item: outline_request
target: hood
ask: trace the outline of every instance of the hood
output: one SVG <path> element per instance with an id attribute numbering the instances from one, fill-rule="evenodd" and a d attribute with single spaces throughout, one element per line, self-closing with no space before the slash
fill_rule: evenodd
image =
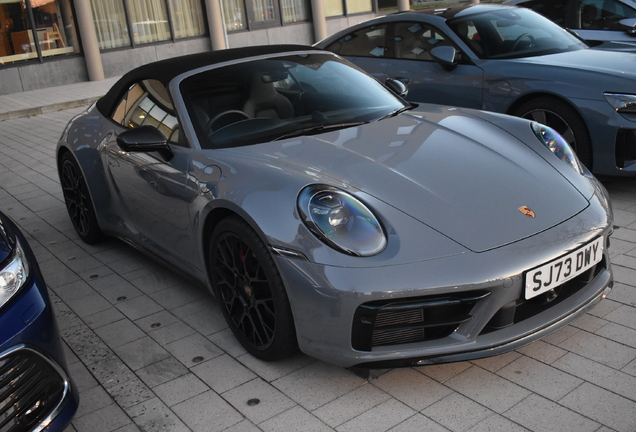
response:
<path id="1" fill-rule="evenodd" d="M 335 186 L 343 182 L 393 206 L 473 251 L 485 251 L 528 237 L 556 225 L 583 210 L 588 204 L 587 200 L 551 165 L 530 148 L 499 127 L 479 119 L 459 109 L 441 107 L 432 111 L 399 116 L 374 123 L 319 135 L 255 146 L 266 152 L 284 169 L 315 173 L 332 178 Z M 537 217 L 531 218 L 518 211 L 522 207 L 529 207 Z M 517 127 L 530 128 L 526 122 L 510 122 Z"/>
<path id="2" fill-rule="evenodd" d="M 594 72 L 613 80 L 619 78 L 631 81 L 636 80 L 636 57 L 633 52 L 622 52 L 591 49 L 583 49 L 579 50 L 549 55 L 516 59 L 517 62 L 524 63 L 540 64 L 557 68 L 563 68 L 576 69 L 573 73 Z M 633 89 L 636 85 L 632 85 Z"/>

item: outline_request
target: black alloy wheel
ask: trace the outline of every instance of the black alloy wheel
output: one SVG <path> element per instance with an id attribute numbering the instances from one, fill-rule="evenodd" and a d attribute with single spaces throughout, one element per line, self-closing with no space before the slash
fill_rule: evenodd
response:
<path id="1" fill-rule="evenodd" d="M 565 102 L 559 99 L 552 97 L 541 97 L 525 103 L 516 110 L 513 115 L 535 121 L 555 129 L 565 140 L 570 145 L 577 155 L 581 163 L 586 166 L 589 170 L 592 170 L 592 146 L 590 137 L 585 122 L 573 108 Z"/>
<path id="2" fill-rule="evenodd" d="M 104 236 L 98 224 L 92 201 L 84 178 L 75 160 L 71 154 L 67 153 L 62 158 L 60 168 L 60 177 L 65 203 L 73 225 L 82 240 L 89 244 L 94 244 L 102 240 Z"/>
<path id="3" fill-rule="evenodd" d="M 292 354 L 298 348 L 291 309 L 283 283 L 277 268 L 267 247 L 256 233 L 242 219 L 230 217 L 221 221 L 216 227 L 213 233 L 209 251 L 210 273 L 215 292 L 225 318 L 235 336 L 247 351 L 259 359 L 268 361 L 279 360 Z"/>

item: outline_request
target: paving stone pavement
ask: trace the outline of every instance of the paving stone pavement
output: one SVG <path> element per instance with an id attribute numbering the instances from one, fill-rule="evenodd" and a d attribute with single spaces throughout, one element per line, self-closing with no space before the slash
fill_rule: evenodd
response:
<path id="1" fill-rule="evenodd" d="M 68 431 L 86 432 L 277 431 L 440 431 L 636 432 L 636 179 L 615 179 L 604 181 L 613 199 L 617 228 L 610 247 L 617 282 L 609 297 L 586 315 L 556 333 L 519 350 L 488 359 L 442 365 L 378 371 L 366 378 L 300 354 L 284 362 L 264 363 L 247 354 L 233 338 L 213 298 L 121 242 L 114 239 L 93 247 L 79 241 L 66 212 L 54 160 L 55 145 L 68 120 L 83 109 L 73 108 L 0 121 L 0 209 L 12 217 L 24 231 L 37 256 L 50 291 L 65 344 L 69 369 L 80 391 L 81 405 Z M 99 94 L 102 84 L 85 83 L 80 100 Z"/>

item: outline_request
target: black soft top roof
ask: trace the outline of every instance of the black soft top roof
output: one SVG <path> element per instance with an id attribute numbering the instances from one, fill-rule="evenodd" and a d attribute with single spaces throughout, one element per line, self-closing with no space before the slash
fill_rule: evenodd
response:
<path id="1" fill-rule="evenodd" d="M 103 97 L 98 100 L 97 107 L 102 114 L 108 117 L 116 105 L 131 85 L 145 79 L 156 79 L 167 87 L 169 82 L 177 76 L 185 72 L 209 65 L 255 56 L 303 50 L 318 50 L 310 46 L 298 45 L 271 45 L 267 46 L 255 46 L 221 50 L 175 57 L 147 64 L 136 68 L 123 75 Z"/>

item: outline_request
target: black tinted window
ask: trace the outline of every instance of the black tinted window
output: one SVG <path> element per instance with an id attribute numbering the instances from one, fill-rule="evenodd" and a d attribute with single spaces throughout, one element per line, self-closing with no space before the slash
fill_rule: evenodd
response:
<path id="1" fill-rule="evenodd" d="M 391 39 L 394 45 L 395 57 L 401 59 L 426 60 L 432 60 L 430 53 L 431 49 L 437 46 L 447 45 L 450 43 L 445 36 L 438 31 L 422 23 L 414 22 L 401 22 L 394 25 L 394 31 Z"/>
<path id="2" fill-rule="evenodd" d="M 344 56 L 369 57 L 392 57 L 386 41 L 386 25 L 379 25 L 365 28 L 349 34 L 340 39 L 328 47 L 329 50 Z"/>
<path id="3" fill-rule="evenodd" d="M 519 5 L 533 10 L 548 18 L 554 22 L 562 26 L 566 26 L 567 0 L 533 0 L 530 1 L 519 4 Z"/>
<path id="4" fill-rule="evenodd" d="M 595 30 L 613 30 L 618 31 L 622 30 L 619 21 L 625 18 L 632 18 L 636 17 L 636 10 L 633 9 L 615 0 L 577 0 L 577 14 L 574 28 L 578 29 Z"/>

